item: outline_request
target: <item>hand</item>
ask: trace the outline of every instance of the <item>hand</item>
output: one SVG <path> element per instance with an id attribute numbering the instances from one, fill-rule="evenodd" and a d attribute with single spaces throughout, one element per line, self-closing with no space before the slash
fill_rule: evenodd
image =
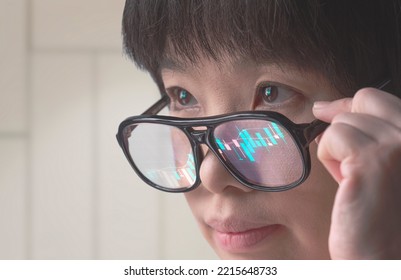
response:
<path id="1" fill-rule="evenodd" d="M 366 88 L 357 92 L 354 98 L 348 98 L 337 100 L 333 102 L 317 102 L 313 110 L 315 117 L 331 124 L 320 138 L 317 156 L 339 185 L 333 208 L 331 226 L 329 237 L 329 248 L 332 259 L 401 259 L 401 99 L 379 90 L 371 88 Z"/>

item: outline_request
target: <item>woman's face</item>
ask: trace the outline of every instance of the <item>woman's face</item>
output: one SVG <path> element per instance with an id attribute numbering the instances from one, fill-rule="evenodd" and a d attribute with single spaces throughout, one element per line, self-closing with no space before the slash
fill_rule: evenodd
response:
<path id="1" fill-rule="evenodd" d="M 224 259 L 328 259 L 328 236 L 330 224 L 331 211 L 337 186 L 335 182 L 316 158 L 316 145 L 313 141 L 310 147 L 312 162 L 311 174 L 303 184 L 291 190 L 282 192 L 262 192 L 250 189 L 237 182 L 222 165 L 213 153 L 204 148 L 204 158 L 200 169 L 201 185 L 196 189 L 186 194 L 186 198 L 204 236 L 220 257 Z M 162 69 L 162 78 L 166 89 L 171 99 L 170 114 L 180 117 L 203 117 L 240 111 L 257 110 L 277 111 L 285 115 L 295 123 L 306 123 L 313 121 L 312 106 L 314 101 L 337 99 L 341 95 L 330 86 L 329 82 L 317 74 L 301 71 L 289 66 L 270 64 L 258 64 L 244 59 L 215 61 L 203 57 L 196 65 L 176 66 L 169 61 Z"/>

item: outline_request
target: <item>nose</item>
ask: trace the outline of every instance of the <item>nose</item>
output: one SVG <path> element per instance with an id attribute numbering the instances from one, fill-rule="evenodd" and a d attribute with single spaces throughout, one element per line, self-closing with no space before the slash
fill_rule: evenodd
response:
<path id="1" fill-rule="evenodd" d="M 249 192 L 253 191 L 253 190 L 243 185 L 232 176 L 230 172 L 226 169 L 214 153 L 206 147 L 203 150 L 204 157 L 201 163 L 200 170 L 201 188 L 202 186 L 212 193 L 222 193 L 226 191 L 234 191 Z"/>
<path id="2" fill-rule="evenodd" d="M 208 148 L 206 143 L 206 139 L 210 133 L 209 128 L 205 127 L 193 127 L 190 129 L 188 129 L 192 137 L 198 144 L 202 152 L 202 158 L 201 162 L 199 175 L 203 186 L 211 192 L 216 193 L 220 193 L 227 190 L 232 190 L 236 189 L 240 191 L 249 192 L 253 190 L 243 185 L 231 175 L 231 174 L 225 167 L 213 152 L 210 148 Z"/>

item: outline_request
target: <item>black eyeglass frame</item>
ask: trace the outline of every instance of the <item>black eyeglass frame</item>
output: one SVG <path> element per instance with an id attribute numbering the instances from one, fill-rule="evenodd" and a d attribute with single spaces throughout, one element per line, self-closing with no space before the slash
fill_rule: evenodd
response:
<path id="1" fill-rule="evenodd" d="M 154 115 L 168 104 L 168 98 L 163 97 L 143 114 L 139 116 L 129 117 L 120 124 L 117 136 L 117 140 L 125 155 L 132 167 L 141 179 L 149 185 L 157 189 L 168 192 L 187 192 L 192 190 L 199 186 L 201 182 L 199 174 L 201 163 L 203 159 L 203 155 L 201 151 L 200 145 L 204 144 L 216 155 L 219 160 L 234 178 L 242 184 L 252 189 L 263 191 L 277 192 L 291 189 L 301 184 L 308 177 L 311 167 L 311 163 L 309 149 L 309 144 L 320 134 L 326 129 L 329 124 L 316 120 L 308 124 L 295 124 L 286 117 L 278 112 L 266 111 L 247 111 L 202 118 L 181 118 L 169 116 L 158 116 Z M 225 161 L 222 156 L 218 151 L 218 147 L 213 138 L 213 132 L 216 127 L 226 122 L 240 120 L 250 120 L 262 120 L 274 122 L 284 127 L 293 138 L 302 157 L 303 165 L 303 173 L 299 180 L 288 185 L 276 187 L 269 187 L 256 185 L 246 180 L 229 161 Z M 124 134 L 130 134 L 138 125 L 143 123 L 168 125 L 180 129 L 187 137 L 191 145 L 194 158 L 196 177 L 194 184 L 188 188 L 179 188 L 171 189 L 156 184 L 148 179 L 138 168 L 132 158 L 129 151 L 127 138 Z M 124 130 L 129 126 L 133 127 L 128 133 Z M 197 130 L 196 127 L 206 127 L 206 130 Z"/>
<path id="2" fill-rule="evenodd" d="M 329 126 L 329 124 L 316 119 L 310 123 L 296 124 L 280 113 L 271 111 L 246 111 L 201 118 L 181 118 L 169 116 L 161 116 L 155 115 L 169 104 L 169 97 L 164 94 L 161 98 L 143 113 L 140 115 L 127 118 L 120 125 L 116 136 L 118 142 L 131 166 L 140 178 L 149 185 L 159 190 L 167 192 L 178 193 L 188 192 L 198 187 L 201 182 L 199 174 L 201 164 L 203 157 L 200 146 L 201 144 L 205 144 L 216 156 L 230 174 L 240 183 L 252 189 L 267 192 L 279 192 L 288 190 L 296 187 L 303 183 L 309 176 L 311 169 L 311 161 L 309 149 L 309 144 Z M 218 147 L 212 138 L 214 128 L 225 122 L 246 119 L 263 120 L 276 122 L 285 128 L 295 141 L 297 147 L 302 157 L 303 163 L 303 173 L 300 179 L 290 184 L 277 187 L 268 187 L 256 185 L 249 182 L 239 174 L 229 161 L 225 161 L 218 151 Z M 191 144 L 194 159 L 196 175 L 196 179 L 193 185 L 188 188 L 167 188 L 156 184 L 143 175 L 134 162 L 129 152 L 127 140 L 124 135 L 124 131 L 126 127 L 142 123 L 147 123 L 169 125 L 180 129 L 187 137 Z M 382 89 L 392 81 L 388 79 L 376 84 L 375 88 Z M 195 130 L 194 127 L 207 127 L 207 130 Z M 136 128 L 134 126 L 130 133 Z"/>

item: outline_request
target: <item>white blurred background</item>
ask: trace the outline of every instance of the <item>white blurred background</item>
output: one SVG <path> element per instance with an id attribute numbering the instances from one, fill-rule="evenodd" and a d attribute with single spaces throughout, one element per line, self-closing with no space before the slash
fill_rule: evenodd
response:
<path id="1" fill-rule="evenodd" d="M 158 99 L 158 91 L 147 74 L 139 71 L 122 55 L 121 22 L 124 0 L 0 0 L 0 259 L 212 259 L 216 257 L 201 236 L 182 195 L 162 193 L 144 185 L 137 177 L 124 157 L 115 139 L 115 134 L 120 121 L 129 116 L 140 113 Z"/>

